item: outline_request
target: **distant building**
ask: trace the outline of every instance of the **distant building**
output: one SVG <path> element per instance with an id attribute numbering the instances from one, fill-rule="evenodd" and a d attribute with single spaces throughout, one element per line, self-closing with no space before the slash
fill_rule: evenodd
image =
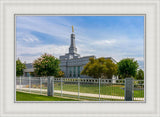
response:
<path id="1" fill-rule="evenodd" d="M 34 69 L 32 63 L 27 63 L 29 64 L 25 63 L 24 64 L 26 65 L 26 69 L 23 70 L 23 76 L 26 77 L 33 76 L 31 75 L 34 71 Z"/>
<path id="2" fill-rule="evenodd" d="M 77 50 L 75 42 L 75 36 L 73 28 L 73 25 L 72 27 L 71 42 L 69 49 L 69 53 L 66 53 L 66 54 L 59 57 L 60 61 L 60 68 L 64 73 L 65 77 L 69 77 L 73 78 L 75 77 L 79 77 L 84 78 L 82 77 L 87 77 L 89 76 L 82 75 L 80 74 L 84 67 L 89 61 L 89 58 L 94 57 L 92 58 L 97 58 L 93 55 L 89 56 L 80 57 L 80 54 L 77 53 Z M 110 59 L 115 63 L 117 62 L 111 57 L 105 57 L 106 59 Z"/>

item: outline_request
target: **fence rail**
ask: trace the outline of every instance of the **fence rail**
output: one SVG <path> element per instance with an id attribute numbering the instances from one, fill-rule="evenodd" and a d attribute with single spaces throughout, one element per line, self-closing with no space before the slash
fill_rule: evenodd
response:
<path id="1" fill-rule="evenodd" d="M 126 97 L 125 94 L 126 90 L 126 86 L 125 85 L 126 81 L 125 79 L 121 80 L 123 79 L 116 80 L 118 79 L 105 79 L 79 78 L 53 78 L 52 83 L 52 90 L 47 90 L 49 89 L 48 84 L 48 78 L 50 77 L 17 77 L 16 80 L 16 90 L 30 93 L 34 93 L 44 95 L 48 95 L 47 93 L 48 91 L 52 91 L 52 95 L 54 96 L 58 96 L 71 98 L 75 98 L 83 101 L 124 101 Z M 142 80 L 133 80 L 132 87 L 133 85 L 132 94 L 132 100 L 135 101 L 144 101 L 144 81 Z"/>

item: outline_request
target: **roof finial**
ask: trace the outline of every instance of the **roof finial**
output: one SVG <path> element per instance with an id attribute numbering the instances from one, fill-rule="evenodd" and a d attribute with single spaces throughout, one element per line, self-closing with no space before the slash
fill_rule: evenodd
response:
<path id="1" fill-rule="evenodd" d="M 74 28 L 72 24 L 72 34 L 74 32 Z"/>

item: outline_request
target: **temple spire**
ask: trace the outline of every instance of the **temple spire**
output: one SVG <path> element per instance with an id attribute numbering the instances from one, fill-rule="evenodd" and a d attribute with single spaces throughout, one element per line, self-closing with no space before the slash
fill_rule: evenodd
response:
<path id="1" fill-rule="evenodd" d="M 69 49 L 69 53 L 72 54 L 73 54 L 77 53 L 77 49 L 75 43 L 75 34 L 73 33 L 74 31 L 74 27 L 72 25 L 72 29 L 71 40 L 71 44 Z"/>

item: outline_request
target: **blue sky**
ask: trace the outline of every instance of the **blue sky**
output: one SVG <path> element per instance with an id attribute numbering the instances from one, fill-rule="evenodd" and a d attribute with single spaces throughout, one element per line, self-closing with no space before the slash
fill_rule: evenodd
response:
<path id="1" fill-rule="evenodd" d="M 16 16 L 16 57 L 19 57 L 22 62 L 26 61 L 28 63 L 32 62 L 42 54 L 46 52 L 53 55 L 58 58 L 61 55 L 68 53 L 68 49 L 70 45 L 70 35 L 72 32 L 72 26 L 73 24 L 76 37 L 76 45 L 78 52 L 82 56 L 94 55 L 97 57 L 112 57 L 116 60 L 119 61 L 124 58 L 134 58 L 139 62 L 140 68 L 144 69 L 144 16 Z"/>

